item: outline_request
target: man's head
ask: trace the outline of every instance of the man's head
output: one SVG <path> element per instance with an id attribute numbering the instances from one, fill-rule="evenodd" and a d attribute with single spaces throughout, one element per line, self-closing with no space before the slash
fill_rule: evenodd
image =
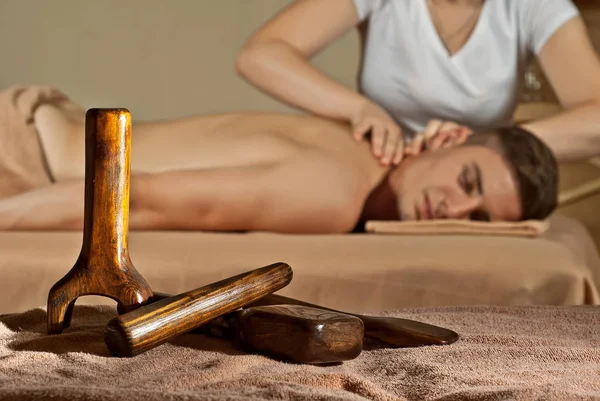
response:
<path id="1" fill-rule="evenodd" d="M 406 220 L 444 218 L 501 221 L 517 221 L 531 219 L 543 219 L 550 215 L 557 206 L 558 190 L 558 169 L 556 160 L 550 149 L 534 135 L 520 128 L 511 127 L 496 130 L 488 133 L 474 134 L 462 145 L 420 155 L 401 164 L 392 174 L 392 179 L 399 192 L 398 205 L 401 219 Z"/>

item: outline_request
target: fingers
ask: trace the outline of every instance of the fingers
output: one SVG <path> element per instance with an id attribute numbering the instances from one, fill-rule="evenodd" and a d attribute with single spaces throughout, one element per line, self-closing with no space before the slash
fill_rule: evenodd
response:
<path id="1" fill-rule="evenodd" d="M 401 130 L 397 128 L 387 128 L 387 134 L 385 140 L 385 145 L 383 150 L 383 154 L 381 160 L 384 165 L 394 164 L 398 164 L 401 160 L 403 156 L 403 139 L 401 134 Z"/>
<path id="2" fill-rule="evenodd" d="M 372 150 L 375 157 L 379 159 L 383 164 L 388 165 L 392 163 L 397 164 L 401 161 L 404 155 L 404 146 L 401 128 L 394 125 L 386 124 L 378 121 L 368 120 L 357 125 L 353 131 L 353 136 L 356 140 L 360 140 L 370 133 L 370 138 Z"/>
<path id="3" fill-rule="evenodd" d="M 465 126 L 461 127 L 460 128 L 458 132 L 457 143 L 464 143 L 467 139 L 472 133 L 472 131 L 467 127 L 463 127 Z"/>
<path id="4" fill-rule="evenodd" d="M 430 140 L 427 149 L 433 151 L 446 146 L 454 142 L 458 132 L 454 129 L 450 130 L 443 131 L 438 134 Z"/>
<path id="5" fill-rule="evenodd" d="M 437 128 L 437 132 L 430 131 L 426 133 L 427 139 L 427 150 L 437 150 L 445 143 L 456 135 L 456 131 L 460 126 L 453 122 L 443 122 L 438 121 L 434 127 Z"/>
<path id="6" fill-rule="evenodd" d="M 444 122 L 440 120 L 431 120 L 427 125 L 422 132 L 422 134 L 426 137 L 424 138 L 428 141 L 433 138 L 441 131 L 444 126 L 448 126 L 453 123 L 448 122 Z"/>
<path id="7" fill-rule="evenodd" d="M 384 146 L 386 142 L 386 130 L 384 126 L 378 124 L 373 126 L 371 135 L 372 149 L 373 153 L 377 158 L 381 158 L 383 155 Z"/>
<path id="8" fill-rule="evenodd" d="M 469 128 L 450 121 L 431 120 L 422 131 L 417 134 L 405 152 L 406 155 L 417 155 L 424 151 L 434 151 L 438 149 L 457 145 L 465 142 L 468 137 L 472 132 Z"/>
<path id="9" fill-rule="evenodd" d="M 430 138 L 434 138 L 444 124 L 441 120 L 431 120 L 422 131 L 415 136 L 413 140 L 409 146 L 411 155 L 417 155 L 427 148 L 428 150 L 429 146 Z"/>
<path id="10" fill-rule="evenodd" d="M 365 121 L 359 124 L 355 127 L 354 128 L 353 132 L 353 136 L 356 140 L 360 140 L 364 138 L 364 137 L 371 129 L 371 125 L 370 123 Z"/>
<path id="11" fill-rule="evenodd" d="M 408 150 L 407 149 L 408 154 L 413 155 L 418 155 L 423 149 L 425 145 L 425 135 L 421 133 L 418 133 L 413 139 L 409 145 L 407 146 Z"/>
<path id="12" fill-rule="evenodd" d="M 397 141 L 395 153 L 392 162 L 394 165 L 398 165 L 402 160 L 404 156 L 405 152 L 404 147 L 405 149 L 404 138 L 401 130 L 398 129 L 396 133 L 395 134 L 397 138 Z"/>
<path id="13" fill-rule="evenodd" d="M 469 128 L 465 127 L 460 127 L 450 131 L 450 133 L 444 141 L 439 147 L 445 148 L 453 146 L 459 145 L 465 142 L 472 132 Z"/>

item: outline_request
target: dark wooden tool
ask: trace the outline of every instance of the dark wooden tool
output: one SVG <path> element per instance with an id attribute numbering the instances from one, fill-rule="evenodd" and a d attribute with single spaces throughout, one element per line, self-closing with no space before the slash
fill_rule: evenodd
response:
<path id="1" fill-rule="evenodd" d="M 60 334 L 62 329 L 70 326 L 72 313 L 76 298 L 86 295 L 95 295 L 106 296 L 117 301 L 119 312 L 123 313 L 145 304 L 152 294 L 150 286 L 134 266 L 130 259 L 128 248 L 128 233 L 131 137 L 131 117 L 129 111 L 122 109 L 89 109 L 86 114 L 86 141 L 85 192 L 83 242 L 79 256 L 71 270 L 50 289 L 48 297 L 47 316 L 48 334 Z"/>
<path id="2" fill-rule="evenodd" d="M 229 323 L 229 338 L 239 347 L 249 352 L 267 355 L 271 357 L 293 362 L 317 365 L 341 362 L 356 358 L 362 351 L 364 332 L 364 326 L 362 321 L 354 316 L 295 305 L 270 305 L 243 309 L 228 317 Z"/>
<path id="3" fill-rule="evenodd" d="M 365 337 L 375 340 L 388 346 L 397 347 L 412 347 L 428 345 L 446 345 L 454 343 L 459 339 L 459 335 L 455 332 L 451 330 L 437 326 L 408 319 L 392 317 L 382 317 L 347 313 L 350 315 L 357 317 L 364 322 Z M 248 307 L 271 305 L 281 305 L 285 304 L 306 306 L 334 312 L 343 313 L 338 311 L 320 306 L 310 304 L 302 301 L 275 294 L 271 294 L 248 305 Z"/>
<path id="4" fill-rule="evenodd" d="M 361 320 L 364 325 L 364 336 L 377 341 L 385 345 L 393 347 L 412 347 L 428 345 L 446 345 L 454 343 L 459 339 L 459 335 L 455 332 L 451 330 L 437 326 L 408 319 L 393 317 L 382 317 L 348 313 L 308 303 L 295 299 L 275 294 L 270 294 L 262 298 L 245 306 L 244 308 L 254 308 L 259 306 L 278 305 L 296 305 L 353 316 Z M 155 291 L 151 300 L 165 299 L 171 295 Z"/>
<path id="5" fill-rule="evenodd" d="M 292 268 L 284 263 L 277 263 L 244 273 L 140 307 L 110 320 L 105 331 L 104 341 L 114 356 L 134 356 L 160 345 L 205 323 L 224 314 L 228 313 L 257 300 L 286 286 L 292 279 Z"/>
<path id="6" fill-rule="evenodd" d="M 228 314 L 209 322 L 201 327 L 210 334 L 231 340 L 235 346 L 249 353 L 258 353 L 275 359 L 304 364 L 323 364 L 338 363 L 356 358 L 362 351 L 364 332 L 362 320 L 349 315 L 296 305 L 271 305 L 246 308 Z"/>
<path id="7" fill-rule="evenodd" d="M 358 318 L 350 315 L 297 305 L 270 305 L 246 308 L 229 313 L 207 322 L 193 331 L 196 333 L 207 334 L 231 340 L 238 348 L 250 353 L 258 353 L 274 358 L 304 364 L 325 364 L 342 362 L 356 358 L 362 351 L 364 332 L 363 322 Z M 169 294 L 155 292 L 151 300 L 153 302 L 171 297 Z"/>

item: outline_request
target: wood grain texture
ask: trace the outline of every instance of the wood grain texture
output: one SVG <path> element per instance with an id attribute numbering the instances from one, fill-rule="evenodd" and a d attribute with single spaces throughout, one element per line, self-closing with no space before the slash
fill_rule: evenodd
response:
<path id="1" fill-rule="evenodd" d="M 363 346 L 364 330 L 363 322 L 359 319 L 350 315 L 295 305 L 272 305 L 268 306 L 245 308 L 228 315 L 224 318 L 227 322 L 227 329 L 224 337 L 229 338 L 239 348 L 249 353 L 257 353 L 285 361 L 306 364 L 325 364 L 338 363 L 356 358 L 362 351 Z M 212 326 L 217 322 L 211 322 Z"/>
<path id="2" fill-rule="evenodd" d="M 351 315 L 296 305 L 269 305 L 246 308 L 223 315 L 207 322 L 192 331 L 198 334 L 205 334 L 230 340 L 240 349 L 249 353 L 256 353 L 289 362 L 308 364 L 326 364 L 337 363 L 356 358 L 363 350 L 364 326 L 362 320 Z M 172 297 L 168 294 L 155 292 L 151 302 Z"/>
<path id="3" fill-rule="evenodd" d="M 394 317 L 384 317 L 347 313 L 362 320 L 364 327 L 364 336 L 385 345 L 393 347 L 412 347 L 428 345 L 446 345 L 454 343 L 459 339 L 459 335 L 455 332 L 451 330 L 437 326 L 413 320 Z M 341 313 L 346 313 L 275 294 L 271 294 L 247 306 L 249 307 L 271 305 L 298 305 L 311 307 Z"/>
<path id="4" fill-rule="evenodd" d="M 86 295 L 95 295 L 106 296 L 117 301 L 119 312 L 123 313 L 145 304 L 152 295 L 150 286 L 134 266 L 130 258 L 128 247 L 128 234 L 131 138 L 131 117 L 129 111 L 122 109 L 89 109 L 86 114 L 86 139 L 85 192 L 83 242 L 79 256 L 71 270 L 50 289 L 48 297 L 48 334 L 60 334 L 63 329 L 70 326 L 73 307 L 77 298 Z"/>
<path id="5" fill-rule="evenodd" d="M 255 301 L 288 285 L 293 275 L 291 267 L 284 263 L 276 263 L 234 276 L 208 285 L 148 304 L 114 318 L 107 325 L 104 338 L 107 346 L 113 355 L 127 357 L 135 356 L 196 328 L 209 321 Z"/>

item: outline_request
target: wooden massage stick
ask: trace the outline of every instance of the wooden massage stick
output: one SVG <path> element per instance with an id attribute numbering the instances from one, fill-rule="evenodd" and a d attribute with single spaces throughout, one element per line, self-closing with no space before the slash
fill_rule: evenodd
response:
<path id="1" fill-rule="evenodd" d="M 107 346 L 114 356 L 132 357 L 171 340 L 180 335 L 190 331 L 215 318 L 238 309 L 286 286 L 291 280 L 293 275 L 290 266 L 284 263 L 277 263 L 253 270 L 195 289 L 145 305 L 111 319 L 107 325 L 104 338 Z"/>
<path id="2" fill-rule="evenodd" d="M 261 354 L 274 358 L 297 363 L 310 364 L 330 364 L 355 359 L 363 350 L 364 324 L 359 318 L 345 314 L 296 305 L 269 305 L 245 308 L 231 312 L 209 321 L 193 330 L 194 333 L 205 334 L 228 339 L 237 347 L 247 352 Z M 155 293 L 150 302 L 153 302 L 173 297 L 164 293 Z"/>
<path id="3" fill-rule="evenodd" d="M 245 308 L 252 308 L 260 306 L 279 305 L 296 305 L 323 311 L 328 311 L 348 315 L 360 319 L 364 326 L 364 337 L 374 340 L 391 347 L 412 347 L 428 345 L 446 345 L 454 343 L 459 339 L 459 335 L 451 330 L 437 326 L 413 320 L 403 318 L 372 316 L 343 312 L 276 294 L 270 294 L 246 306 Z M 151 301 L 167 298 L 172 295 L 154 291 Z"/>
<path id="4" fill-rule="evenodd" d="M 152 294 L 150 286 L 134 266 L 130 259 L 128 247 L 128 237 L 131 136 L 131 117 L 129 111 L 122 109 L 91 109 L 86 112 L 85 133 L 85 189 L 83 241 L 79 256 L 71 270 L 50 289 L 48 297 L 47 312 L 48 317 L 47 328 L 49 334 L 60 334 L 62 329 L 70 326 L 72 313 L 76 298 L 86 295 L 97 295 L 109 297 L 117 301 L 119 313 L 122 313 L 136 308 L 146 303 Z"/>

